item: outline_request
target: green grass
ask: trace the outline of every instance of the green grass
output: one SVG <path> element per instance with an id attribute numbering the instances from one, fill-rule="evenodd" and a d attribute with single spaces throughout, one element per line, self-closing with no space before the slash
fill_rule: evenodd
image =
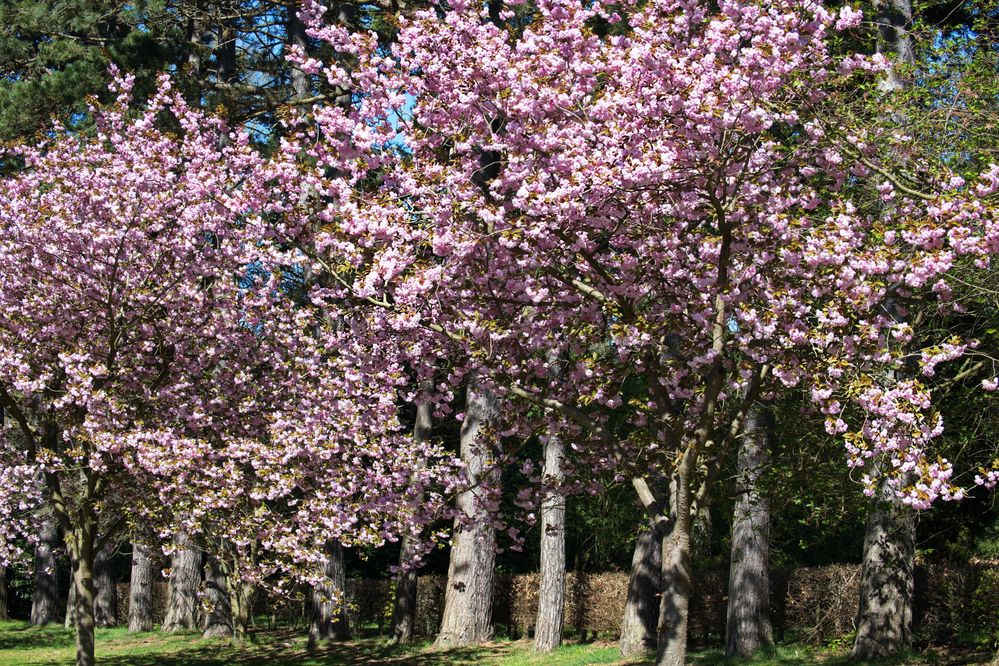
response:
<path id="1" fill-rule="evenodd" d="M 96 654 L 101 666 L 323 666 L 346 665 L 373 666 L 463 666 L 477 664 L 505 666 L 581 666 L 593 664 L 646 665 L 652 662 L 623 660 L 613 642 L 568 643 L 554 653 L 542 656 L 533 654 L 529 640 L 499 640 L 483 646 L 436 651 L 427 642 L 401 648 L 388 646 L 383 638 L 368 638 L 337 644 L 312 652 L 308 651 L 303 630 L 291 628 L 265 629 L 256 632 L 254 641 L 241 648 L 233 648 L 225 639 L 205 639 L 194 633 L 165 634 L 157 632 L 129 635 L 125 629 L 97 629 Z M 32 627 L 24 622 L 0 622 L 0 666 L 59 665 L 73 664 L 75 652 L 73 633 L 61 627 Z M 723 664 L 733 666 L 768 664 L 786 666 L 813 664 L 840 666 L 851 663 L 843 651 L 788 644 L 752 659 L 729 659 L 719 650 L 700 650 L 690 653 L 690 663 L 700 665 Z M 914 664 L 983 663 L 962 655 L 957 659 L 944 651 L 919 654 L 909 654 L 883 664 Z"/>
<path id="2" fill-rule="evenodd" d="M 796 666 L 810 664 L 821 664 L 825 666 L 861 666 L 867 662 L 852 661 L 849 656 L 849 645 L 832 649 L 799 644 L 777 645 L 774 649 L 762 652 L 749 659 L 726 657 L 721 649 L 702 650 L 692 653 L 689 660 L 691 664 L 703 665 L 746 666 Z M 983 650 L 934 648 L 921 652 L 909 651 L 894 657 L 873 662 L 881 666 L 964 664 L 986 664 L 991 658 L 991 653 Z"/>
<path id="3" fill-rule="evenodd" d="M 411 666 L 493 664 L 508 666 L 581 666 L 587 664 L 626 664 L 613 644 L 599 643 L 567 645 L 550 655 L 541 656 L 532 654 L 530 641 L 498 641 L 479 647 L 435 651 L 426 643 L 400 648 L 387 645 L 383 638 L 364 639 L 334 645 L 312 652 L 308 651 L 303 630 L 287 628 L 257 631 L 253 642 L 237 649 L 223 639 L 205 639 L 194 633 L 165 634 L 157 632 L 130 634 L 122 628 L 96 630 L 96 653 L 99 664 L 111 666 L 260 666 L 268 665 L 325 666 L 355 664 L 362 666 Z M 0 622 L 0 666 L 57 665 L 72 664 L 75 653 L 73 633 L 59 626 L 33 627 L 23 622 Z"/>

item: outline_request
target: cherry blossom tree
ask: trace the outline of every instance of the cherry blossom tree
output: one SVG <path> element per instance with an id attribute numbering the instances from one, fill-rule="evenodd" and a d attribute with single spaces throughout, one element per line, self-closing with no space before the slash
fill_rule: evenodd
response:
<path id="1" fill-rule="evenodd" d="M 2 157 L 24 163 L 16 175 L 2 180 L 0 274 L 0 401 L 13 421 L 0 438 L 5 474 L 20 476 L 20 483 L 4 484 L 3 508 L 19 514 L 45 498 L 65 534 L 77 600 L 77 661 L 93 664 L 94 556 L 114 531 L 107 521 L 123 521 L 129 506 L 138 502 L 147 477 L 135 455 L 136 433 L 157 433 L 165 446 L 179 447 L 178 432 L 214 430 L 218 418 L 236 420 L 240 402 L 210 402 L 211 393 L 196 390 L 210 382 L 223 382 L 240 397 L 236 362 L 251 362 L 256 336 L 246 324 L 236 275 L 241 249 L 227 239 L 251 192 L 238 186 L 256 166 L 256 157 L 243 136 L 220 148 L 221 124 L 187 108 L 164 78 L 157 95 L 133 121 L 127 117 L 131 77 L 117 82 L 118 108 L 99 114 L 94 138 L 68 135 L 56 127 L 53 138 L 35 147 L 11 149 Z M 172 117 L 174 132 L 160 131 L 157 121 L 161 112 Z M 5 523 L 5 541 L 19 525 Z"/>
<path id="2" fill-rule="evenodd" d="M 287 117 L 274 157 L 260 158 L 245 135 L 186 105 L 165 79 L 146 108 L 129 109 L 130 79 L 117 81 L 118 106 L 95 112 L 95 137 L 55 134 L 40 146 L 7 151 L 24 169 L 0 181 L 0 402 L 12 420 L 0 433 L 0 557 L 8 557 L 14 537 L 34 532 L 35 507 L 48 503 L 67 538 L 78 600 L 77 663 L 93 664 L 93 557 L 117 523 L 138 517 L 197 541 L 225 572 L 232 611 L 245 618 L 254 589 L 265 584 L 280 592 L 291 577 L 316 583 L 329 544 L 373 545 L 422 532 L 456 491 L 475 496 L 461 521 L 501 526 L 493 470 L 513 458 L 502 446 L 541 433 L 566 443 L 561 493 L 603 472 L 630 479 L 663 545 L 659 664 L 685 662 L 692 520 L 705 505 L 722 462 L 757 401 L 793 386 L 806 386 L 871 495 L 881 493 L 917 510 L 966 494 L 931 448 L 943 425 L 919 376 L 894 373 L 915 352 L 923 375 L 973 349 L 975 341 L 951 339 L 913 351 L 904 300 L 917 292 L 954 308 L 948 277 L 956 264 L 982 270 L 999 244 L 995 213 L 999 166 L 968 182 L 937 163 L 919 186 L 880 160 L 883 145 L 906 140 L 837 113 L 847 89 L 875 84 L 886 60 L 832 52 L 833 34 L 857 26 L 861 15 L 847 6 L 835 15 L 816 2 L 663 0 L 615 3 L 542 0 L 530 8 L 455 2 L 403 18 L 395 45 L 322 19 L 323 6 L 306 1 L 296 14 L 336 55 L 327 63 L 295 53 L 295 66 L 350 94 L 350 104 L 301 104 Z M 456 391 L 469 384 L 503 405 L 481 430 L 482 465 L 469 472 L 438 445 L 402 430 L 398 407 L 432 397 L 438 419 Z M 983 470 L 978 483 L 995 486 L 999 471 Z M 444 381 L 435 379 L 441 358 L 451 365 Z"/>
<path id="3" fill-rule="evenodd" d="M 230 598 L 245 621 L 254 587 L 266 578 L 278 590 L 292 577 L 309 578 L 331 540 L 346 544 L 377 544 L 410 531 L 412 522 L 432 519 L 454 467 L 446 454 L 430 443 L 414 444 L 397 421 L 398 393 L 408 385 L 405 369 L 389 347 L 372 348 L 345 311 L 324 313 L 318 289 L 303 302 L 289 284 L 301 267 L 286 253 L 270 253 L 257 236 L 263 215 L 280 214 L 269 207 L 268 172 L 244 133 L 228 131 L 222 121 L 187 106 L 164 76 L 154 97 L 140 109 L 130 106 L 132 78 L 118 77 L 116 106 L 94 110 L 95 136 L 69 135 L 58 128 L 39 146 L 10 149 L 2 157 L 24 166 L 0 182 L 0 400 L 9 419 L 0 434 L 1 513 L 0 556 L 10 559 L 16 537 L 36 533 L 34 508 L 48 503 L 66 537 L 77 600 L 77 663 L 94 664 L 94 557 L 123 524 L 150 521 L 164 538 L 179 530 L 213 553 L 226 570 Z"/>
<path id="4" fill-rule="evenodd" d="M 527 436 L 535 426 L 530 416 L 543 412 L 550 428 L 568 431 L 575 471 L 604 469 L 631 479 L 640 500 L 665 535 L 658 662 L 683 664 L 691 570 L 691 520 L 708 498 L 722 460 L 758 398 L 804 383 L 826 416 L 829 433 L 845 436 L 848 464 L 862 469 L 868 494 L 882 490 L 917 510 L 966 492 L 950 482 L 953 468 L 930 451 L 941 428 L 925 385 L 890 372 L 901 364 L 911 329 L 900 315 L 900 297 L 922 289 L 945 301 L 947 270 L 960 257 L 984 264 L 994 241 L 993 208 L 997 170 L 987 171 L 973 187 L 938 169 L 928 191 L 914 189 L 878 162 L 879 133 L 837 115 L 844 90 L 874 83 L 888 63 L 879 56 L 835 55 L 830 45 L 835 32 L 858 26 L 860 13 L 848 7 L 834 14 L 815 2 L 705 2 L 686 0 L 607 4 L 550 0 L 537 3 L 525 20 L 496 21 L 496 7 L 460 2 L 402 19 L 398 42 L 387 50 L 371 36 L 318 20 L 325 8 L 308 2 L 299 14 L 340 56 L 331 63 L 298 56 L 300 67 L 354 93 L 351 107 L 317 106 L 283 146 L 282 188 L 314 192 L 319 205 L 298 211 L 274 234 L 312 258 L 335 287 L 337 296 L 368 309 L 380 335 L 411 339 L 440 357 L 457 348 L 505 403 L 500 432 Z M 950 341 L 922 360 L 925 369 L 963 354 L 966 343 Z M 649 474 L 671 478 L 669 498 L 652 491 Z M 498 16 L 514 20 L 517 8 L 509 5 Z"/>

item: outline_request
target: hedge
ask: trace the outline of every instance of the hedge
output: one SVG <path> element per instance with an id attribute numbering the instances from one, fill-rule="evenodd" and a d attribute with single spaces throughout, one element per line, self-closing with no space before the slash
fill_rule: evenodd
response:
<path id="1" fill-rule="evenodd" d="M 917 638 L 946 645 L 967 635 L 999 635 L 999 562 L 984 561 L 963 565 L 917 565 L 914 629 Z M 795 639 L 820 644 L 852 632 L 861 572 L 858 565 L 833 565 L 772 572 L 772 609 L 776 639 Z M 567 573 L 565 627 L 585 634 L 612 637 L 618 632 L 629 577 L 625 571 L 581 574 Z M 723 570 L 705 570 L 695 574 L 690 607 L 690 640 L 696 645 L 718 644 L 723 636 L 727 598 L 727 573 Z M 537 606 L 538 574 L 500 575 L 496 577 L 494 600 L 494 624 L 505 633 L 526 635 L 532 630 Z M 387 630 L 394 587 L 390 580 L 348 579 L 348 600 L 351 623 L 356 627 L 376 627 L 383 632 Z M 442 616 L 446 578 L 429 574 L 418 579 L 416 634 L 432 637 Z M 261 599 L 257 614 L 291 622 L 305 622 L 305 603 L 300 599 Z M 166 582 L 154 583 L 154 620 L 160 623 L 165 609 Z M 128 584 L 118 586 L 120 622 L 127 623 Z"/>

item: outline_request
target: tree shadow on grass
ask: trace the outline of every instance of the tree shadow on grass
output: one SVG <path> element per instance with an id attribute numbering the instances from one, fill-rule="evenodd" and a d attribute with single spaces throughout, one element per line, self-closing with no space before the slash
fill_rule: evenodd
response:
<path id="1" fill-rule="evenodd" d="M 200 641 L 196 644 L 177 649 L 176 644 L 167 650 L 139 654 L 124 652 L 102 653 L 98 644 L 98 661 L 103 666 L 280 666 L 284 665 L 307 666 L 428 666 L 444 664 L 475 664 L 487 659 L 496 658 L 509 651 L 509 647 L 501 644 L 436 651 L 392 646 L 370 640 L 336 643 L 311 651 L 306 648 L 300 631 L 288 630 L 261 634 L 258 642 L 243 649 L 234 648 L 221 641 Z"/>
<path id="2" fill-rule="evenodd" d="M 11 650 L 58 648 L 74 644 L 74 635 L 72 630 L 66 629 L 61 624 L 51 624 L 44 626 L 33 626 L 27 622 L 6 622 L 0 629 L 0 651 Z"/>
<path id="3" fill-rule="evenodd" d="M 987 663 L 990 653 L 978 650 L 942 649 L 938 648 L 921 651 L 907 651 L 895 656 L 872 661 L 853 661 L 849 655 L 811 648 L 799 648 L 795 646 L 781 646 L 775 651 L 763 651 L 752 658 L 738 658 L 726 657 L 723 649 L 700 650 L 690 655 L 689 661 L 690 665 L 706 665 L 744 666 L 757 665 L 790 666 L 803 666 L 813 664 L 825 666 L 885 666 L 983 664 Z"/>

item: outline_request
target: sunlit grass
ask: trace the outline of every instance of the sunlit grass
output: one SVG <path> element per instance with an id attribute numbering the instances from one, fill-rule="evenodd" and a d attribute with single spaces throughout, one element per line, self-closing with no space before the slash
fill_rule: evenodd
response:
<path id="1" fill-rule="evenodd" d="M 505 666 L 582 666 L 592 664 L 651 664 L 651 659 L 623 660 L 614 642 L 568 643 L 551 654 L 534 654 L 530 640 L 499 640 L 480 646 L 437 651 L 427 641 L 404 647 L 389 646 L 384 638 L 365 638 L 344 643 L 335 643 L 310 652 L 302 628 L 263 628 L 253 634 L 255 640 L 237 649 L 223 639 L 206 639 L 195 633 L 168 634 L 157 632 L 130 634 L 123 628 L 97 629 L 96 652 L 99 664 L 114 666 L 321 666 L 344 665 L 375 666 L 470 666 L 474 664 Z M 73 632 L 60 626 L 34 627 L 24 622 L 0 622 L 0 666 L 60 666 L 73 663 L 75 652 Z M 751 659 L 729 659 L 720 649 L 694 650 L 689 656 L 691 665 L 761 665 L 788 666 L 810 664 L 837 666 L 852 663 L 842 645 L 832 649 L 793 644 L 778 646 Z M 946 655 L 909 653 L 882 664 L 981 663 L 973 660 L 955 662 Z"/>

